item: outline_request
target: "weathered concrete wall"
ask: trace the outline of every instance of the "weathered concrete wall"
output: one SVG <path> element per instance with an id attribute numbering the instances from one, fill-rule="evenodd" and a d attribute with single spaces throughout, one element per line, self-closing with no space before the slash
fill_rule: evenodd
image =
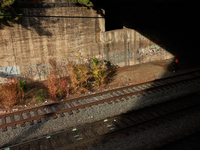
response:
<path id="1" fill-rule="evenodd" d="M 54 7 L 52 8 L 26 8 L 24 11 L 24 15 L 20 20 L 20 22 L 12 27 L 4 26 L 1 23 L 0 36 L 0 83 L 5 82 L 7 77 L 11 75 L 33 80 L 44 80 L 49 73 L 50 67 L 48 63 L 49 58 L 55 59 L 60 64 L 65 63 L 67 58 L 76 60 L 77 56 L 80 52 L 83 56 L 87 54 L 102 57 L 106 60 L 110 61 L 115 64 L 119 65 L 120 67 L 144 63 L 156 60 L 168 59 L 174 56 L 134 30 L 126 28 L 105 32 L 105 18 L 98 14 L 92 9 L 88 9 L 85 7 Z M 61 68 L 62 70 L 67 68 Z"/>
<path id="2" fill-rule="evenodd" d="M 76 55 L 80 53 L 83 55 L 89 54 L 91 55 L 95 55 L 101 52 L 102 46 L 99 40 L 99 35 L 101 31 L 105 31 L 105 22 L 104 18 L 97 14 L 94 10 L 83 7 L 56 7 L 52 8 L 26 8 L 24 11 L 24 15 L 20 20 L 20 22 L 12 27 L 4 26 L 1 23 L 0 38 L 0 76 L 5 77 L 9 75 L 28 76 L 29 78 L 40 79 L 41 70 L 45 70 L 48 66 L 44 63 L 47 63 L 49 58 L 53 58 L 60 62 L 67 58 L 72 59 L 76 59 Z"/>
<path id="3" fill-rule="evenodd" d="M 120 67 L 139 64 L 154 61 L 156 60 L 167 59 L 174 57 L 173 55 L 168 52 L 160 46 L 154 43 L 142 35 L 138 32 L 132 29 L 124 28 L 122 29 L 115 30 L 104 32 L 102 32 L 101 35 L 100 39 L 104 44 L 105 45 L 103 58 L 104 57 L 106 60 L 110 61 L 115 64 L 119 65 Z"/>

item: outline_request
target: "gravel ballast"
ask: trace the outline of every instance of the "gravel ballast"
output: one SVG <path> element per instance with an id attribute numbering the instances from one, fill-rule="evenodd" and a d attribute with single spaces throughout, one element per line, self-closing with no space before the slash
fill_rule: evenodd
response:
<path id="1" fill-rule="evenodd" d="M 51 134 L 62 130 L 74 127 L 78 125 L 82 125 L 86 123 L 92 123 L 92 122 L 111 117 L 134 110 L 136 110 L 155 104 L 169 100 L 195 92 L 200 91 L 200 86 L 196 85 L 197 81 L 193 81 L 191 85 L 175 87 L 168 90 L 149 94 L 135 96 L 133 97 L 129 97 L 129 100 L 119 101 L 118 103 L 114 103 L 110 105 L 108 103 L 102 104 L 97 105 L 90 108 L 88 107 L 84 112 L 81 108 L 79 113 L 75 113 L 74 110 L 72 115 L 68 115 L 70 114 L 64 112 L 65 116 L 61 118 L 59 114 L 57 119 L 51 119 L 47 121 L 43 118 L 41 123 L 37 123 L 34 119 L 34 125 L 31 125 L 27 122 L 25 127 L 21 127 L 21 125 L 17 125 L 17 129 L 12 129 L 12 127 L 8 127 L 8 131 L 4 132 L 0 131 L 0 147 L 2 147 L 21 142 L 25 140 L 29 140 L 38 137 Z"/>
<path id="2" fill-rule="evenodd" d="M 98 143 L 97 147 L 90 147 L 90 150 L 134 150 L 152 150 L 177 140 L 186 136 L 194 133 L 200 131 L 199 127 L 200 125 L 200 109 L 196 110 L 185 113 L 179 118 L 173 120 L 166 123 L 166 122 L 157 126 L 155 126 L 152 122 L 152 126 L 150 122 L 151 127 L 145 126 L 145 124 L 143 128 L 147 130 L 139 130 L 139 132 L 134 132 L 137 131 L 133 129 L 129 129 L 128 133 L 133 133 L 128 136 L 125 136 L 127 135 L 121 133 L 116 135 L 105 143 L 104 144 Z"/>

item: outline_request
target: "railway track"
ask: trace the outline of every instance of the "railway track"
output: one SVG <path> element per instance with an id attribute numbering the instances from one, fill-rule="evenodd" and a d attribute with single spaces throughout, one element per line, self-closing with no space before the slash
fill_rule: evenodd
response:
<path id="1" fill-rule="evenodd" d="M 65 116 L 66 111 L 69 115 L 81 112 L 78 110 L 82 109 L 85 110 L 93 105 L 103 104 L 105 102 L 109 104 L 116 103 L 120 101 L 128 100 L 135 97 L 143 95 L 143 96 L 148 95 L 150 100 L 142 102 L 143 103 L 149 102 L 154 100 L 155 95 L 160 93 L 160 96 L 164 96 L 169 97 L 170 93 L 163 95 L 163 91 L 164 93 L 167 91 L 175 92 L 176 88 L 187 87 L 190 89 L 190 86 L 194 85 L 198 81 L 200 81 L 200 69 L 195 71 L 183 74 L 156 80 L 143 83 L 134 85 L 130 85 L 123 87 L 117 88 L 110 90 L 106 90 L 95 94 L 87 95 L 80 97 L 69 99 L 53 103 L 46 105 L 19 111 L 8 114 L 0 115 L 0 127 L 3 132 L 7 131 L 7 127 L 11 125 L 14 130 L 17 124 L 21 124 L 22 127 L 26 126 L 25 122 L 29 122 L 31 126 L 34 124 L 34 120 L 37 120 L 38 123 L 40 123 L 42 118 L 45 118 L 46 121 L 52 118 L 55 119 L 60 115 L 61 117 Z M 157 103 L 156 99 L 154 103 Z M 194 89 L 197 90 L 199 89 Z M 193 91 L 196 92 L 198 91 Z"/>
<path id="2" fill-rule="evenodd" d="M 36 139 L 18 144 L 10 146 L 1 150 L 24 150 L 22 149 L 31 150 L 58 150 L 75 149 L 79 149 L 83 150 L 88 149 L 91 147 L 95 147 L 99 144 L 103 144 L 105 143 L 120 133 L 124 134 L 128 136 L 135 133 L 142 131 L 147 130 L 153 126 L 158 126 L 161 124 L 175 120 L 179 118 L 192 111 L 199 111 L 200 105 L 200 100 L 199 102 L 200 95 L 194 94 L 197 98 L 190 99 L 190 96 L 187 96 L 187 98 L 173 100 L 169 101 L 146 108 L 129 113 L 109 118 L 89 124 L 83 125 L 85 126 L 80 126 L 64 131 L 49 135 Z"/>

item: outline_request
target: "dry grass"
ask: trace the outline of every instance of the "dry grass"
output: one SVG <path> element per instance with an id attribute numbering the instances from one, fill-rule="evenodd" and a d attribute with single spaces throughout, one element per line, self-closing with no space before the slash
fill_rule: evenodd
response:
<path id="1" fill-rule="evenodd" d="M 9 79 L 8 78 L 7 83 L 4 83 L 4 85 L 0 85 L 0 107 L 2 108 L 6 108 L 10 109 L 11 108 L 15 105 L 18 104 L 23 101 L 24 97 L 24 92 L 20 84 L 21 83 L 17 81 L 16 76 L 13 80 Z"/>

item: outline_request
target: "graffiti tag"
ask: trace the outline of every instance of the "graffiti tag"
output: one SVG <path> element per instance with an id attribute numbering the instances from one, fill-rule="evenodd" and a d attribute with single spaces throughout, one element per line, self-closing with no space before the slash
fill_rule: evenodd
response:
<path id="1" fill-rule="evenodd" d="M 3 77 L 12 76 L 16 76 L 21 74 L 20 67 L 18 66 L 8 66 L 5 68 L 0 68 L 0 76 L 5 76 Z"/>

